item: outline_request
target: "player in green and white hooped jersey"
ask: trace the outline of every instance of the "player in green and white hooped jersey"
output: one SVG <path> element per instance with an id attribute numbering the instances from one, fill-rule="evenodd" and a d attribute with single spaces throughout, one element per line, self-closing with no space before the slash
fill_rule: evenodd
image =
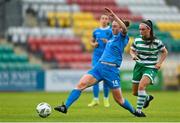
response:
<path id="1" fill-rule="evenodd" d="M 142 108 L 146 108 L 149 104 L 149 103 L 153 98 L 153 96 L 152 95 L 148 95 L 145 90 L 148 85 L 153 84 L 153 81 L 157 73 L 166 57 L 168 52 L 164 45 L 163 45 L 162 41 L 157 39 L 154 35 L 153 30 L 153 25 L 151 21 L 149 20 L 145 20 L 147 21 L 142 21 L 139 26 L 140 36 L 136 38 L 135 39 L 135 40 L 131 47 L 130 54 L 132 57 L 132 59 L 136 61 L 136 64 L 133 71 L 133 81 L 132 79 L 133 84 L 132 91 L 133 91 L 133 95 L 138 96 L 137 99 L 137 111 L 140 112 L 142 111 Z M 158 59 L 158 53 L 161 52 L 161 54 L 159 60 Z"/>

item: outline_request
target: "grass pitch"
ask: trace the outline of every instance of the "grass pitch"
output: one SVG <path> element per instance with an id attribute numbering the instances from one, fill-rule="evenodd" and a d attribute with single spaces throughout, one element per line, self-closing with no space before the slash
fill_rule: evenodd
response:
<path id="1" fill-rule="evenodd" d="M 96 107 L 92 108 L 87 107 L 87 104 L 91 101 L 92 97 L 92 93 L 88 92 L 84 92 L 76 103 L 72 105 L 67 114 L 62 114 L 57 112 L 53 110 L 51 115 L 46 118 L 42 118 L 38 116 L 35 109 L 37 104 L 41 102 L 47 102 L 53 107 L 57 105 L 66 99 L 69 93 L 65 93 L 59 92 L 61 93 L 39 92 L 0 92 L 0 122 L 14 122 L 12 121 L 21 122 L 140 122 L 174 122 L 180 121 L 180 92 L 150 92 L 155 98 L 147 109 L 143 110 L 147 116 L 146 118 L 139 118 L 135 117 L 125 110 L 116 104 L 111 95 L 110 96 L 110 102 L 111 106 L 108 108 L 103 107 L 102 96 L 101 92 L 100 99 L 100 105 Z M 131 92 L 123 92 L 124 97 L 125 97 L 136 107 L 136 97 L 132 96 Z"/>

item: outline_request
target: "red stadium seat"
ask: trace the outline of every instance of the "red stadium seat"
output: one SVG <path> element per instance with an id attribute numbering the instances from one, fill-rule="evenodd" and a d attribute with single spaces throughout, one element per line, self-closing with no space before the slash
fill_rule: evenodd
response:
<path id="1" fill-rule="evenodd" d="M 78 54 L 80 53 L 74 54 L 63 54 L 55 53 L 54 56 L 56 61 L 63 63 L 64 62 L 91 62 L 91 54 L 87 53 Z"/>
<path id="2" fill-rule="evenodd" d="M 82 51 L 82 49 L 80 45 L 42 45 L 41 44 L 40 49 L 43 53 L 45 50 L 49 50 L 49 52 L 56 53 L 81 53 Z"/>
<path id="3" fill-rule="evenodd" d="M 103 10 L 104 10 L 104 6 L 105 8 L 108 4 L 109 9 L 110 8 L 117 14 L 124 19 L 130 20 L 136 22 L 142 21 L 142 17 L 141 16 L 133 15 L 130 10 L 126 7 L 119 7 L 114 0 L 68 0 L 68 3 L 76 3 L 80 5 L 80 7 L 81 11 L 90 12 L 92 12 L 95 16 L 96 19 L 99 20 L 99 16 L 101 15 Z"/>
<path id="4" fill-rule="evenodd" d="M 65 62 L 72 61 L 78 61 L 77 55 L 73 56 L 74 52 L 76 54 L 80 54 L 82 53 L 81 40 L 78 38 L 72 38 L 72 39 L 57 37 L 48 37 L 44 38 L 36 37 L 30 37 L 28 40 L 28 44 L 31 51 L 36 52 L 41 52 L 43 54 L 44 60 L 49 61 L 51 61 L 57 59 Z M 66 55 L 66 54 L 70 54 L 71 55 Z M 59 54 L 61 55 L 56 55 Z"/>
<path id="5" fill-rule="evenodd" d="M 80 62 L 76 63 L 72 62 L 64 63 L 59 62 L 58 66 L 61 68 L 65 68 L 78 69 L 90 69 L 91 67 L 91 62 L 83 63 L 85 62 Z"/>

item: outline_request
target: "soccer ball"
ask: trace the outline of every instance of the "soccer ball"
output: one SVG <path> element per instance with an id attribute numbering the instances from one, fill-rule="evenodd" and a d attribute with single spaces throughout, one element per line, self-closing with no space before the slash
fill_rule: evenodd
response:
<path id="1" fill-rule="evenodd" d="M 36 110 L 40 117 L 44 118 L 48 117 L 51 113 L 52 109 L 51 111 L 51 107 L 48 103 L 44 102 L 42 102 L 38 104 L 36 108 Z"/>

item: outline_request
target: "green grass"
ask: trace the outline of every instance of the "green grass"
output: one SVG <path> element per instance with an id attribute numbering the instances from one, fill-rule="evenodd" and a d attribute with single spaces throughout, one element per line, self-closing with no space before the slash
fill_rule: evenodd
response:
<path id="1" fill-rule="evenodd" d="M 87 107 L 87 104 L 91 101 L 92 97 L 92 93 L 84 92 L 78 101 L 69 109 L 68 114 L 63 114 L 53 111 L 49 117 L 45 118 L 40 118 L 37 114 L 35 109 L 37 104 L 41 102 L 47 102 L 53 107 L 65 100 L 69 93 L 59 93 L 37 92 L 0 92 L 0 122 L 10 122 L 14 121 L 19 122 L 72 122 L 127 122 L 153 122 L 157 121 L 166 122 L 180 121 L 180 92 L 150 92 L 156 97 L 148 108 L 144 110 L 147 116 L 146 118 L 138 118 L 133 116 L 127 111 L 122 108 L 115 103 L 111 95 L 110 100 L 111 106 L 108 108 L 103 107 L 102 102 L 102 93 L 100 96 L 101 105 L 96 107 L 92 108 Z M 130 92 L 123 92 L 124 95 L 135 107 L 136 103 L 136 97 L 132 96 Z"/>

